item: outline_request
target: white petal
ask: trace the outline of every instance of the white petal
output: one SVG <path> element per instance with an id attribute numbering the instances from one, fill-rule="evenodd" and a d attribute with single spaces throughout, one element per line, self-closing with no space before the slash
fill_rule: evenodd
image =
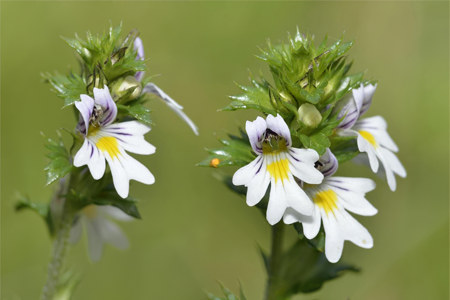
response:
<path id="1" fill-rule="evenodd" d="M 266 161 L 263 159 L 261 166 L 258 172 L 253 177 L 248 184 L 248 188 L 246 197 L 246 201 L 247 205 L 252 206 L 256 205 L 263 198 L 266 193 L 268 186 L 270 182 L 271 178 L 270 174 L 266 171 Z"/>
<path id="2" fill-rule="evenodd" d="M 314 162 L 309 161 L 303 162 L 297 154 L 292 153 L 287 155 L 289 163 L 289 169 L 294 176 L 303 181 L 308 183 L 315 184 L 320 184 L 324 178 L 323 174 L 314 167 Z M 299 148 L 295 150 L 300 150 Z"/>
<path id="3" fill-rule="evenodd" d="M 196 135 L 198 135 L 198 128 L 190 118 L 182 111 L 183 107 L 180 105 L 161 89 L 153 83 L 149 83 L 144 87 L 143 92 L 145 93 L 149 93 L 154 94 L 156 95 L 166 103 L 174 112 L 186 122 Z"/>
<path id="4" fill-rule="evenodd" d="M 111 123 L 116 119 L 117 113 L 117 107 L 114 101 L 111 96 L 108 88 L 105 84 L 103 89 L 95 88 L 93 90 L 94 97 L 95 101 L 95 103 L 100 105 L 103 109 L 103 114 L 100 123 L 103 127 Z"/>
<path id="5" fill-rule="evenodd" d="M 284 223 L 289 225 L 294 223 L 301 222 L 301 219 L 300 214 L 293 209 L 289 207 L 288 207 L 285 212 L 283 216 L 283 221 Z"/>
<path id="6" fill-rule="evenodd" d="M 268 115 L 266 119 L 267 127 L 269 129 L 276 133 L 280 136 L 284 138 L 287 142 L 288 147 L 292 145 L 292 143 L 290 131 L 288 126 L 282 117 L 278 114 L 275 118 L 273 115 Z"/>
<path id="7" fill-rule="evenodd" d="M 105 242 L 110 244 L 119 249 L 123 250 L 128 248 L 129 247 L 129 243 L 127 238 L 123 232 L 119 227 L 118 225 L 108 220 L 104 220 L 100 229 L 101 230 L 101 234 Z"/>
<path id="8" fill-rule="evenodd" d="M 124 152 L 123 152 L 120 158 L 119 157 L 120 162 L 125 170 L 130 180 L 135 180 L 142 183 L 150 185 L 154 183 L 155 179 L 151 172 L 142 164 L 138 161 Z"/>
<path id="9" fill-rule="evenodd" d="M 106 160 L 107 160 L 110 167 L 113 179 L 114 186 L 116 190 L 120 197 L 124 198 L 128 197 L 129 191 L 129 178 L 127 173 L 124 167 L 117 157 L 113 159 L 108 155 L 106 155 Z"/>
<path id="10" fill-rule="evenodd" d="M 319 207 L 315 205 L 314 208 L 312 216 L 308 217 L 304 217 L 302 220 L 303 231 L 306 238 L 311 239 L 315 237 L 316 237 L 320 230 L 321 224 L 321 218 L 320 211 Z"/>
<path id="11" fill-rule="evenodd" d="M 274 225 L 280 221 L 287 207 L 286 195 L 282 185 L 282 181 L 280 179 L 276 184 L 274 178 L 271 181 L 271 188 L 267 210 L 266 214 L 266 218 L 270 225 Z"/>
<path id="12" fill-rule="evenodd" d="M 89 257 L 90 257 L 92 261 L 96 261 L 100 260 L 103 250 L 103 239 L 101 235 L 101 231 L 100 229 L 102 225 L 103 220 L 96 218 L 94 219 L 90 219 L 90 220 L 86 222 L 86 226 L 88 239 L 88 249 Z"/>
<path id="13" fill-rule="evenodd" d="M 367 153 L 371 169 L 375 173 L 377 172 L 379 167 L 379 163 L 376 155 L 375 148 L 363 137 L 358 132 L 357 142 L 359 151 L 361 152 L 365 152 Z"/>
<path id="14" fill-rule="evenodd" d="M 407 174 L 405 169 L 395 154 L 388 150 L 383 148 L 380 148 L 380 155 L 382 155 L 384 159 L 386 164 L 388 164 L 391 169 L 397 174 L 401 177 L 405 178 Z"/>
<path id="15" fill-rule="evenodd" d="M 257 173 L 257 171 L 262 169 L 263 160 L 263 156 L 257 156 L 252 162 L 247 165 L 243 167 L 242 167 L 235 172 L 232 179 L 232 183 L 237 186 L 241 185 L 245 185 L 247 186 Z"/>
<path id="16" fill-rule="evenodd" d="M 375 85 L 370 84 L 364 87 L 364 98 L 361 109 L 360 110 L 360 115 L 363 115 L 369 108 L 372 102 L 372 99 L 374 94 L 377 87 L 376 83 Z"/>
<path id="17" fill-rule="evenodd" d="M 92 146 L 88 140 L 89 139 L 85 139 L 83 144 L 76 154 L 73 162 L 74 166 L 79 167 L 87 164 L 90 159 L 90 155 L 93 150 Z"/>
<path id="18" fill-rule="evenodd" d="M 102 133 L 108 136 L 111 136 L 116 138 L 120 146 L 127 151 L 138 154 L 147 155 L 155 153 L 156 148 L 145 140 L 143 134 L 139 134 L 145 130 L 150 130 L 150 128 L 136 121 L 131 121 L 127 122 L 126 126 L 120 127 L 120 125 L 125 123 L 119 123 L 108 126 L 101 129 Z M 141 127 L 143 126 L 147 127 L 145 129 Z"/>
<path id="19" fill-rule="evenodd" d="M 330 262 L 335 263 L 339 260 L 342 254 L 344 243 L 344 239 L 341 234 L 340 229 L 335 217 L 332 213 L 327 215 L 324 211 L 321 211 L 321 214 L 325 232 L 325 254 L 327 258 Z M 337 213 L 336 209 L 333 213 Z"/>
<path id="20" fill-rule="evenodd" d="M 73 225 L 70 232 L 69 242 L 72 244 L 75 244 L 80 240 L 82 232 L 82 221 L 80 216 Z"/>
<path id="21" fill-rule="evenodd" d="M 335 177 L 331 177 L 324 183 L 327 185 L 337 194 L 339 201 L 343 206 L 346 209 L 354 213 L 366 216 L 371 216 L 377 214 L 377 209 L 365 199 L 365 193 L 369 191 L 374 189 L 375 184 L 372 180 L 363 178 Z"/>
<path id="22" fill-rule="evenodd" d="M 94 99 L 93 99 L 87 95 L 82 94 L 80 97 L 81 101 L 75 101 L 74 103 L 76 107 L 79 111 L 82 118 L 84 122 L 84 127 L 86 131 L 82 133 L 87 134 L 88 129 L 89 125 L 89 121 L 93 111 L 94 105 Z"/>
<path id="23" fill-rule="evenodd" d="M 104 214 L 117 220 L 126 222 L 134 220 L 134 218 L 125 213 L 120 209 L 116 207 L 108 205 L 104 205 L 106 206 L 98 206 L 98 210 L 102 212 Z"/>
<path id="24" fill-rule="evenodd" d="M 88 164 L 89 169 L 94 179 L 97 180 L 101 178 L 104 174 L 106 166 L 105 163 L 105 158 L 103 154 L 96 146 L 92 146 L 92 156 L 89 161 Z"/>
<path id="25" fill-rule="evenodd" d="M 314 207 L 314 205 L 312 201 L 300 187 L 293 177 L 289 175 L 289 180 L 284 180 L 282 187 L 284 187 L 284 191 L 286 195 L 286 200 L 289 207 L 291 207 L 298 212 L 303 215 L 308 216 L 312 215 Z"/>
<path id="26" fill-rule="evenodd" d="M 246 124 L 246 131 L 249 138 L 250 143 L 254 152 L 258 154 L 262 154 L 262 147 L 261 143 L 265 133 L 267 129 L 267 125 L 266 121 L 262 118 L 261 117 L 257 117 L 255 121 L 251 122 L 252 121 L 247 121 Z"/>
<path id="27" fill-rule="evenodd" d="M 137 52 L 137 54 L 136 59 L 140 60 L 144 60 L 144 49 L 142 40 L 138 37 L 136 37 L 133 43 L 133 50 Z"/>
<path id="28" fill-rule="evenodd" d="M 358 222 L 351 216 L 346 212 L 342 210 L 342 215 L 338 218 L 339 228 L 345 240 L 348 240 L 360 247 L 368 249 L 373 247 L 373 239 L 367 229 Z"/>

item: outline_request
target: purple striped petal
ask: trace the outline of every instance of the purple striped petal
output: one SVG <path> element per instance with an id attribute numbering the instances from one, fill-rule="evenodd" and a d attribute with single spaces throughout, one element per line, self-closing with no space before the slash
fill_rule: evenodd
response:
<path id="1" fill-rule="evenodd" d="M 117 115 L 117 107 L 110 94 L 108 87 L 105 85 L 103 89 L 94 88 L 93 91 L 94 95 L 95 103 L 101 106 L 103 110 L 102 118 L 99 122 L 101 126 L 105 126 L 112 123 L 115 119 Z"/>
<path id="2" fill-rule="evenodd" d="M 329 148 L 327 148 L 325 153 L 319 158 L 317 169 L 326 177 L 331 176 L 337 171 L 338 167 L 338 162 L 336 158 Z"/>
<path id="3" fill-rule="evenodd" d="M 282 117 L 278 114 L 275 118 L 273 115 L 268 115 L 266 119 L 267 124 L 267 128 L 274 132 L 285 139 L 287 143 L 288 148 L 289 147 L 293 144 L 292 143 L 290 131 L 288 126 Z"/>
<path id="4" fill-rule="evenodd" d="M 360 116 L 364 114 L 369 108 L 372 102 L 372 99 L 375 91 L 377 87 L 377 85 L 374 85 L 370 84 L 366 86 L 365 85 L 363 92 L 364 96 L 362 104 L 360 111 Z"/>
<path id="5" fill-rule="evenodd" d="M 262 154 L 262 142 L 265 136 L 265 133 L 267 129 L 267 125 L 266 121 L 262 118 L 261 117 L 257 117 L 257 118 L 254 122 L 248 121 L 246 123 L 246 131 L 249 138 L 250 143 L 254 152 L 258 154 Z"/>
<path id="6" fill-rule="evenodd" d="M 80 119 L 78 123 L 77 128 L 80 132 L 86 135 L 89 127 L 89 123 L 94 107 L 94 100 L 90 97 L 87 95 L 82 94 L 80 97 L 81 101 L 76 101 L 75 104 L 76 108 L 79 110 L 80 114 Z"/>
<path id="7" fill-rule="evenodd" d="M 136 39 L 134 41 L 134 49 L 137 53 L 136 58 L 138 60 L 144 60 L 144 49 L 142 40 L 138 37 L 136 37 Z M 137 71 L 135 75 L 136 80 L 141 81 L 145 73 L 144 71 Z"/>
<path id="8" fill-rule="evenodd" d="M 343 99 L 339 101 L 334 109 L 335 112 L 337 112 L 337 117 L 342 120 L 338 127 L 338 128 L 345 129 L 351 128 L 359 118 L 359 107 L 355 101 L 353 93 L 348 95 Z"/>

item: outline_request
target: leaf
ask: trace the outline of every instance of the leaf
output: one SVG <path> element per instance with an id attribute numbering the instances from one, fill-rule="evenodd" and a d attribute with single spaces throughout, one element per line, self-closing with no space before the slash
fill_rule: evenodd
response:
<path id="1" fill-rule="evenodd" d="M 309 244 L 304 239 L 296 241 L 291 248 L 283 254 L 280 264 L 279 280 L 276 281 L 278 294 L 280 299 L 288 298 L 293 295 L 299 293 L 308 293 L 313 292 L 321 288 L 324 283 L 340 276 L 347 271 L 357 272 L 360 270 L 355 267 L 342 262 L 334 263 L 329 263 L 324 254 L 318 251 Z"/>
<path id="2" fill-rule="evenodd" d="M 46 156 L 50 159 L 49 163 L 47 165 L 44 169 L 46 173 L 46 184 L 48 185 L 57 180 L 62 178 L 70 172 L 74 168 L 71 162 L 71 159 L 69 153 L 65 147 L 63 143 L 62 138 L 58 132 L 58 138 L 57 140 L 50 138 L 47 139 L 45 146 L 49 151 Z"/>
<path id="3" fill-rule="evenodd" d="M 240 86 L 240 87 L 244 94 L 237 96 L 230 96 L 232 102 L 221 110 L 228 111 L 232 111 L 240 109 L 254 109 L 262 112 L 266 114 L 271 114 L 276 115 L 277 112 L 273 105 L 271 101 L 269 90 L 269 85 L 267 81 L 258 82 L 255 80 L 251 80 L 252 86 L 248 87 Z"/>
<path id="4" fill-rule="evenodd" d="M 221 139 L 218 141 L 222 144 L 222 148 L 212 149 L 206 149 L 210 154 L 210 156 L 201 162 L 196 165 L 200 166 L 220 167 L 227 166 L 242 166 L 248 164 L 257 157 L 253 153 L 250 143 L 246 134 L 243 130 L 240 130 L 240 136 L 229 135 L 229 139 Z"/>
<path id="5" fill-rule="evenodd" d="M 50 233 L 50 235 L 53 235 L 54 231 L 54 225 L 52 220 L 50 211 L 49 204 L 45 203 L 39 203 L 31 202 L 31 201 L 28 197 L 24 196 L 20 196 L 18 201 L 15 205 L 15 210 L 17 211 L 30 210 L 38 214 L 44 221 L 45 222 Z"/>
<path id="6" fill-rule="evenodd" d="M 131 105 L 118 105 L 119 108 L 126 111 L 129 115 L 145 124 L 150 125 L 152 125 L 152 123 L 150 115 L 151 110 L 148 108 L 143 105 L 145 104 L 139 103 L 135 103 Z"/>
<path id="7" fill-rule="evenodd" d="M 343 137 L 335 136 L 331 138 L 331 145 L 330 149 L 337 159 L 339 163 L 342 163 L 352 159 L 360 153 L 358 148 L 357 143 L 356 137 Z"/>
<path id="8" fill-rule="evenodd" d="M 53 75 L 49 73 L 43 73 L 42 76 L 46 82 L 52 86 L 53 90 L 60 98 L 64 99 L 64 107 L 72 104 L 76 101 L 80 101 L 80 95 L 87 93 L 85 80 L 80 76 L 74 73 L 70 73 L 70 74 L 66 76 L 56 73 Z"/>

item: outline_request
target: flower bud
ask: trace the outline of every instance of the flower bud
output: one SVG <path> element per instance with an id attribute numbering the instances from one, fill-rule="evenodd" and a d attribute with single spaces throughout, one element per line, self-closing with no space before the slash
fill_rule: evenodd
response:
<path id="1" fill-rule="evenodd" d="M 308 127 L 315 128 L 319 125 L 322 119 L 322 117 L 320 113 L 315 106 L 309 103 L 303 103 L 298 110 L 299 116 L 299 120 Z"/>
<path id="2" fill-rule="evenodd" d="M 141 83 L 133 76 L 127 76 L 124 78 L 119 79 L 114 85 L 113 84 L 112 91 L 117 97 L 119 99 L 127 101 L 135 99 L 139 96 L 141 95 L 142 89 Z"/>

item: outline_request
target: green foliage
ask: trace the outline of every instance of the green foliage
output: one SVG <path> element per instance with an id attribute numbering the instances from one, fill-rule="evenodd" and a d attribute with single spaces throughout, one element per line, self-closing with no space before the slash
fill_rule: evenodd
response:
<path id="1" fill-rule="evenodd" d="M 72 104 L 76 101 L 80 101 L 80 94 L 87 94 L 86 82 L 84 78 L 72 72 L 66 76 L 56 73 L 54 75 L 47 73 L 42 74 L 43 79 L 52 86 L 53 90 L 58 96 L 64 100 L 64 106 L 68 106 Z"/>
<path id="2" fill-rule="evenodd" d="M 100 180 L 94 180 L 89 174 L 85 174 L 88 172 L 87 168 L 84 168 L 73 174 L 68 192 L 66 196 L 72 209 L 75 211 L 79 210 L 86 206 L 91 204 L 100 205 L 111 205 L 120 209 L 125 213 L 135 218 L 141 219 L 140 214 L 136 205 L 137 201 L 130 197 L 124 199 L 119 196 L 115 190 L 110 178 L 109 174 L 105 174 Z"/>
<path id="3" fill-rule="evenodd" d="M 360 153 L 357 144 L 356 137 L 346 137 L 334 136 L 330 139 L 332 141 L 330 149 L 337 159 L 339 163 L 345 162 L 355 157 Z"/>
<path id="4" fill-rule="evenodd" d="M 273 284 L 276 284 L 277 299 L 287 299 L 294 294 L 303 293 L 309 293 L 320 289 L 325 282 L 331 280 L 340 276 L 347 271 L 355 272 L 360 271 L 355 267 L 341 262 L 335 263 L 329 263 L 324 254 L 318 251 L 307 242 L 306 239 L 300 239 L 295 242 L 289 250 L 284 252 L 279 263 L 279 269 L 278 276 Z"/>
<path id="5" fill-rule="evenodd" d="M 207 293 L 207 296 L 208 300 L 245 300 L 247 299 L 244 294 L 243 291 L 242 286 L 240 286 L 240 291 L 239 296 L 234 295 L 232 292 L 221 284 L 220 284 L 222 292 L 224 295 L 224 297 L 217 297 L 210 293 Z"/>
<path id="6" fill-rule="evenodd" d="M 70 160 L 70 156 L 65 146 L 59 133 L 57 139 L 47 138 L 45 146 L 49 152 L 46 154 L 50 161 L 45 168 L 46 176 L 46 185 L 50 184 L 55 181 L 62 178 L 72 171 L 73 166 Z"/>
<path id="7" fill-rule="evenodd" d="M 50 211 L 49 204 L 45 203 L 39 203 L 31 202 L 31 200 L 26 196 L 20 196 L 18 201 L 15 205 L 15 210 L 17 211 L 30 210 L 34 212 L 44 220 L 50 233 L 50 235 L 53 235 L 54 231 L 54 226 Z"/>
<path id="8" fill-rule="evenodd" d="M 141 60 L 136 60 L 136 53 L 133 49 L 133 44 L 136 34 L 135 32 L 130 33 L 123 41 L 120 38 L 122 27 L 121 25 L 115 28 L 110 27 L 108 33 L 101 35 L 94 35 L 88 32 L 86 36 L 86 41 L 77 36 L 73 39 L 65 38 L 65 40 L 79 55 L 84 65 L 85 71 L 90 74 L 94 74 L 104 77 L 108 83 L 127 75 L 132 75 L 139 71 L 145 71 L 145 63 Z"/>
<path id="9" fill-rule="evenodd" d="M 229 135 L 229 139 L 221 139 L 219 140 L 222 145 L 222 148 L 212 149 L 206 149 L 210 153 L 209 157 L 204 160 L 197 165 L 200 166 L 220 167 L 227 166 L 242 166 L 247 164 L 252 161 L 256 157 L 253 153 L 247 136 L 243 130 L 240 130 L 240 136 Z M 219 162 L 216 164 L 214 163 L 217 158 Z"/>

